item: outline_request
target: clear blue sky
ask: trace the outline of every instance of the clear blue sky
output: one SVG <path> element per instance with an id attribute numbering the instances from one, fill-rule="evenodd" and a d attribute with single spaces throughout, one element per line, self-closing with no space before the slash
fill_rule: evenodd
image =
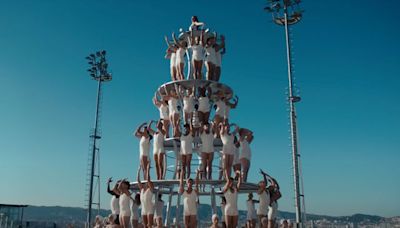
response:
<path id="1" fill-rule="evenodd" d="M 232 120 L 243 126 L 254 130 L 253 159 L 250 181 L 258 181 L 257 169 L 262 166 L 280 181 L 284 197 L 280 204 L 280 209 L 293 211 L 291 166 L 285 97 L 286 79 L 285 51 L 283 30 L 271 22 L 270 15 L 263 12 L 264 1 L 253 1 L 251 5 L 242 1 L 219 2 L 187 1 L 53 1 L 0 1 L 0 202 L 44 205 L 83 206 L 89 131 L 94 121 L 96 83 L 88 78 L 85 56 L 95 50 L 106 49 L 114 78 L 105 88 L 102 124 L 101 167 L 103 184 L 108 176 L 133 178 L 137 168 L 138 148 L 137 140 L 132 137 L 132 132 L 140 122 L 157 117 L 157 111 L 150 101 L 156 87 L 169 79 L 169 62 L 163 59 L 165 48 L 163 36 L 189 25 L 190 15 L 197 15 L 213 29 L 225 35 L 227 40 L 227 53 L 224 58 L 222 81 L 231 86 L 240 97 L 238 108 L 232 112 Z M 305 10 L 304 20 L 293 28 L 296 78 L 303 100 L 298 106 L 300 149 L 302 155 L 307 209 L 312 213 L 335 215 L 346 215 L 359 212 L 387 216 L 399 215 L 400 209 L 400 148 L 400 107 L 398 103 L 400 37 L 398 9 L 400 5 L 399 1 L 370 1 L 364 2 L 352 1 L 305 1 L 303 6 Z M 103 207 L 108 207 L 108 196 L 103 193 Z"/>

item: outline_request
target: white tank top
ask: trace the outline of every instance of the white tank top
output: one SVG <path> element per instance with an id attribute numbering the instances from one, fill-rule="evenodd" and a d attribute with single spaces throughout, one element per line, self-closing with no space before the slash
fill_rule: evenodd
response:
<path id="1" fill-rule="evenodd" d="M 225 115 L 227 105 L 226 105 L 225 101 L 219 100 L 218 101 L 214 103 L 217 107 L 216 110 L 215 115 L 219 115 L 220 117 L 224 117 Z"/>
<path id="2" fill-rule="evenodd" d="M 200 136 L 202 144 L 201 147 L 201 152 L 214 152 L 214 136 L 211 131 L 207 134 L 204 130 L 203 132 Z"/>
<path id="3" fill-rule="evenodd" d="M 164 202 L 162 201 L 157 200 L 155 207 L 155 212 L 154 216 L 157 217 L 162 217 L 163 215 Z"/>
<path id="4" fill-rule="evenodd" d="M 197 195 L 195 191 L 193 189 L 190 194 L 186 191 L 182 194 L 184 209 L 184 216 L 193 215 L 197 215 L 197 205 L 196 201 L 197 199 Z"/>
<path id="5" fill-rule="evenodd" d="M 259 195 L 259 206 L 257 210 L 257 214 L 260 215 L 267 215 L 268 209 L 268 207 L 270 203 L 270 196 L 268 191 L 266 190 L 265 190 L 260 194 Z"/>
<path id="6" fill-rule="evenodd" d="M 175 67 L 176 65 L 176 53 L 174 52 L 171 53 L 170 61 L 170 65 L 171 67 Z"/>
<path id="7" fill-rule="evenodd" d="M 139 220 L 139 207 L 134 200 L 131 199 L 130 203 L 130 207 L 131 215 L 133 220 Z"/>
<path id="8" fill-rule="evenodd" d="M 235 216 L 238 215 L 238 208 L 237 206 L 238 194 L 236 189 L 235 188 L 233 194 L 229 188 L 224 194 L 224 195 L 226 199 L 225 215 L 231 216 Z"/>
<path id="9" fill-rule="evenodd" d="M 178 50 L 176 52 L 176 63 L 183 63 L 185 62 L 184 57 L 186 50 L 183 48 L 178 48 Z"/>
<path id="10" fill-rule="evenodd" d="M 123 194 L 121 195 L 120 195 L 119 199 L 120 215 L 123 216 L 128 216 L 132 215 L 130 213 L 130 196 L 126 195 L 127 194 Z"/>
<path id="11" fill-rule="evenodd" d="M 199 97 L 198 100 L 199 106 L 198 111 L 204 112 L 208 112 L 210 111 L 210 107 L 209 98 L 207 97 Z"/>
<path id="12" fill-rule="evenodd" d="M 111 199 L 110 204 L 112 214 L 117 215 L 120 213 L 119 202 L 119 198 L 117 198 L 117 197 L 113 195 Z"/>
<path id="13" fill-rule="evenodd" d="M 240 147 L 241 151 L 240 158 L 247 158 L 245 159 L 251 160 L 251 152 L 249 144 L 247 140 L 245 139 L 241 140 L 240 141 Z"/>
<path id="14" fill-rule="evenodd" d="M 204 59 L 204 47 L 202 45 L 198 44 L 199 45 L 195 45 L 191 46 L 192 52 L 192 58 L 195 60 L 199 61 Z"/>
<path id="15" fill-rule="evenodd" d="M 180 140 L 181 154 L 185 155 L 188 154 L 192 154 L 192 148 L 193 138 L 191 134 L 185 135 L 182 134 L 180 138 Z"/>
<path id="16" fill-rule="evenodd" d="M 234 156 L 233 165 L 240 164 L 239 155 L 239 148 L 234 145 L 233 148 Z"/>
<path id="17" fill-rule="evenodd" d="M 153 146 L 153 154 L 165 153 L 164 152 L 164 136 L 161 131 L 154 133 Z"/>
<path id="18" fill-rule="evenodd" d="M 183 98 L 183 105 L 184 109 L 183 107 L 184 112 L 189 113 L 193 112 L 194 110 L 194 97 L 192 96 L 186 96 L 184 97 Z"/>
<path id="19" fill-rule="evenodd" d="M 257 216 L 254 203 L 253 200 L 247 200 L 247 220 L 256 219 L 257 219 Z"/>
<path id="20" fill-rule="evenodd" d="M 222 154 L 233 154 L 234 152 L 234 135 L 230 134 L 229 136 L 226 132 L 225 134 L 221 135 L 221 140 L 223 144 Z"/>
<path id="21" fill-rule="evenodd" d="M 140 157 L 143 156 L 149 156 L 150 144 L 150 139 L 148 136 L 147 138 L 143 136 L 142 136 L 140 140 Z"/>
<path id="22" fill-rule="evenodd" d="M 167 105 L 163 103 L 162 103 L 158 109 L 159 109 L 159 113 L 160 119 L 169 120 L 168 109 L 168 105 Z"/>
<path id="23" fill-rule="evenodd" d="M 168 100 L 169 114 L 172 114 L 179 113 L 178 108 L 178 100 L 175 98 L 172 97 Z"/>
<path id="24" fill-rule="evenodd" d="M 214 47 L 206 47 L 206 61 L 211 62 L 215 64 L 217 60 L 216 59 L 216 52 Z"/>
<path id="25" fill-rule="evenodd" d="M 145 189 L 147 190 L 142 189 L 141 194 L 141 201 L 142 209 L 141 213 L 142 215 L 146 215 L 153 214 L 154 212 L 153 194 L 153 193 L 150 188 Z"/>

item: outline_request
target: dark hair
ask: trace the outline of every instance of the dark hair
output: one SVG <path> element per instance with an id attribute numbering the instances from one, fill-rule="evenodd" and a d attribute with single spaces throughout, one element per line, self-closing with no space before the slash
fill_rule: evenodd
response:
<path id="1" fill-rule="evenodd" d="M 135 200 L 137 205 L 140 206 L 141 204 L 140 195 L 138 192 L 135 196 Z"/>
<path id="2" fill-rule="evenodd" d="M 192 16 L 192 22 L 198 22 L 198 17 L 196 16 Z"/>

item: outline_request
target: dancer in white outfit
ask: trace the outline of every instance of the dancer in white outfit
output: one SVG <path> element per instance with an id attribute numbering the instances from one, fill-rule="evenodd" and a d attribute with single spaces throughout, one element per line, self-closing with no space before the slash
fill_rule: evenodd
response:
<path id="1" fill-rule="evenodd" d="M 206 44 L 205 48 L 206 52 L 206 68 L 207 70 L 206 79 L 216 81 L 216 79 L 217 81 L 215 69 L 216 71 L 216 64 L 218 63 L 217 54 L 221 49 L 225 47 L 225 37 L 221 35 L 221 43 L 219 44 L 216 43 L 216 36 L 210 37 L 206 40 Z"/>
<path id="2" fill-rule="evenodd" d="M 236 173 L 239 177 L 238 181 L 235 187 L 234 183 L 234 179 L 226 174 L 226 183 L 223 189 L 223 192 L 226 199 L 225 214 L 225 220 L 227 227 L 228 228 L 236 228 L 238 223 L 238 208 L 237 204 L 238 196 L 238 191 L 240 190 L 241 180 L 240 173 Z"/>
<path id="3" fill-rule="evenodd" d="M 156 166 L 156 172 L 157 180 L 159 180 L 163 179 L 164 175 L 164 160 L 165 156 L 164 143 L 166 133 L 163 128 L 163 124 L 161 120 L 157 122 L 157 129 L 158 130 L 154 131 L 151 126 L 154 121 L 151 121 L 148 127 L 148 129 L 150 133 L 153 137 L 153 155 Z"/>
<path id="4" fill-rule="evenodd" d="M 212 179 L 212 164 L 214 156 L 214 139 L 216 136 L 215 131 L 214 133 L 213 127 L 211 127 L 209 123 L 207 123 L 203 125 L 204 126 L 200 129 L 201 149 L 200 147 L 201 153 L 201 160 L 202 166 L 200 169 L 204 175 L 204 177 L 210 180 Z"/>
<path id="5" fill-rule="evenodd" d="M 158 197 L 155 206 L 155 215 L 154 213 L 156 227 L 158 228 L 162 228 L 163 226 L 163 222 L 162 224 L 163 219 L 163 215 L 164 201 L 162 199 L 162 194 L 158 194 Z"/>
<path id="6" fill-rule="evenodd" d="M 170 59 L 170 68 L 171 80 L 174 81 L 178 80 L 177 75 L 176 57 L 176 52 L 178 49 L 178 48 L 173 42 L 169 42 L 167 36 L 165 36 L 165 40 L 168 46 L 165 57 L 166 59 Z"/>
<path id="7" fill-rule="evenodd" d="M 254 138 L 253 133 L 253 132 L 247 129 L 243 128 L 242 127 L 239 131 L 239 139 L 241 152 L 240 155 L 240 160 L 243 172 L 243 181 L 247 183 L 247 178 L 251 162 L 251 152 L 250 145 Z"/>
<path id="8" fill-rule="evenodd" d="M 191 33 L 190 44 L 189 48 L 192 50 L 192 62 L 194 73 L 193 71 L 194 79 L 202 79 L 202 70 L 204 58 L 204 39 L 203 41 L 204 35 L 204 31 L 202 31 L 200 36 L 194 36 L 192 31 Z"/>
<path id="9" fill-rule="evenodd" d="M 266 189 L 266 191 L 268 191 L 270 198 L 270 200 L 268 206 L 268 227 L 271 228 L 275 227 L 275 222 L 277 214 L 278 208 L 278 202 L 277 202 L 281 197 L 280 188 L 278 183 L 276 180 L 261 169 L 260 168 L 260 173 L 261 173 L 263 177 L 263 181 L 267 184 L 269 180 L 270 184 Z"/>
<path id="10" fill-rule="evenodd" d="M 221 198 L 221 205 L 220 203 L 221 211 L 221 219 L 222 227 L 225 228 L 226 228 L 225 215 L 226 199 L 223 195 Z"/>
<path id="11" fill-rule="evenodd" d="M 164 95 L 164 99 L 168 101 L 169 114 L 169 118 L 172 123 L 173 127 L 173 137 L 178 137 L 179 125 L 180 115 L 180 111 L 179 113 L 180 108 L 179 103 L 178 104 L 179 98 L 178 94 L 175 90 L 171 90 L 165 97 Z"/>
<path id="12" fill-rule="evenodd" d="M 172 36 L 175 44 L 178 48 L 176 52 L 176 64 L 177 70 L 178 80 L 184 80 L 185 76 L 184 74 L 185 62 L 185 58 L 186 52 L 188 45 L 186 41 L 182 40 L 178 42 L 176 38 L 174 33 L 173 32 Z"/>
<path id="13" fill-rule="evenodd" d="M 233 152 L 234 157 L 232 165 L 233 169 L 235 173 L 241 173 L 241 164 L 239 158 L 239 152 L 240 144 L 236 136 L 234 138 L 234 154 Z M 235 176 L 235 180 L 239 179 L 238 178 L 238 176 Z"/>
<path id="14" fill-rule="evenodd" d="M 130 184 L 127 180 L 123 180 L 119 185 L 119 190 L 121 194 L 119 198 L 120 216 L 119 218 L 121 227 L 124 228 L 129 228 L 131 213 L 130 208 L 131 194 L 129 191 Z"/>
<path id="15" fill-rule="evenodd" d="M 182 162 L 182 170 L 185 175 L 184 177 L 190 178 L 191 168 L 191 166 L 193 142 L 194 135 L 192 130 L 191 129 L 189 124 L 185 124 L 184 127 L 184 131 L 182 135 L 181 133 L 180 140 L 180 147 Z"/>
<path id="16" fill-rule="evenodd" d="M 195 108 L 194 109 L 195 101 L 194 88 L 189 88 L 187 89 L 180 89 L 181 93 L 183 96 L 183 103 L 184 121 L 185 125 L 186 123 L 191 125 L 192 128 L 192 119 Z"/>
<path id="17" fill-rule="evenodd" d="M 230 176 L 232 168 L 234 157 L 234 139 L 238 129 L 237 125 L 235 131 L 231 133 L 230 130 L 230 125 L 228 124 L 223 124 L 221 123 L 219 127 L 220 134 L 221 140 L 223 144 L 222 155 L 223 153 L 224 167 L 224 173 L 225 173 L 229 176 Z"/>
<path id="18" fill-rule="evenodd" d="M 220 123 L 224 122 L 225 123 L 229 123 L 229 117 L 230 109 L 232 109 L 236 108 L 239 100 L 239 96 L 235 96 L 235 98 L 233 98 L 233 103 L 230 102 L 224 95 L 220 90 L 217 95 L 217 99 L 214 103 L 215 112 L 214 117 L 214 123 L 216 127 L 218 127 Z"/>
<path id="19" fill-rule="evenodd" d="M 247 205 L 247 228 L 256 228 L 257 219 L 257 215 L 255 207 L 255 203 L 258 203 L 259 201 L 253 199 L 253 194 L 251 193 L 248 194 Z"/>
<path id="20" fill-rule="evenodd" d="M 149 163 L 146 170 L 148 178 L 148 179 L 146 184 L 142 184 L 140 180 L 140 169 L 138 169 L 137 178 L 138 187 L 140 191 L 140 198 L 142 207 L 142 211 L 141 211 L 143 226 L 147 228 L 151 228 L 153 227 L 154 215 L 154 209 L 153 196 L 154 186 L 152 182 L 151 183 L 150 172 L 150 167 Z"/>
<path id="21" fill-rule="evenodd" d="M 112 178 L 110 177 L 107 182 L 107 191 L 112 197 L 110 203 L 110 205 L 111 211 L 115 218 L 114 222 L 117 224 L 121 224 L 119 222 L 119 216 L 120 212 L 119 205 L 119 198 L 121 193 L 120 192 L 118 188 L 119 184 L 121 181 L 119 180 L 116 182 L 113 188 L 114 189 L 110 189 L 110 183 L 112 182 Z"/>
<path id="22" fill-rule="evenodd" d="M 147 180 L 146 172 L 146 168 L 149 163 L 150 165 L 150 159 L 149 155 L 150 147 L 150 142 L 152 138 L 149 131 L 147 127 L 147 123 L 145 122 L 136 129 L 135 135 L 140 141 L 139 145 L 140 147 L 140 165 L 143 171 L 145 181 L 146 180 Z"/>
<path id="23" fill-rule="evenodd" d="M 158 108 L 159 112 L 159 119 L 162 120 L 163 126 L 163 128 L 166 133 L 166 138 L 169 138 L 169 132 L 170 120 L 169 113 L 168 100 L 163 100 L 159 101 L 155 95 L 153 98 L 153 102 L 156 107 Z"/>
<path id="24" fill-rule="evenodd" d="M 133 228 L 138 228 L 139 224 L 138 225 L 139 219 L 139 208 L 141 204 L 140 198 L 140 194 L 138 192 L 133 199 L 132 197 L 130 202 L 131 218 L 131 224 Z"/>
<path id="25" fill-rule="evenodd" d="M 257 209 L 257 215 L 259 219 L 259 223 L 262 224 L 261 222 L 262 218 L 266 217 L 268 212 L 268 207 L 270 203 L 270 195 L 268 190 L 266 187 L 267 182 L 264 180 L 263 180 L 258 183 L 258 188 L 257 193 L 259 196 L 259 206 Z"/>
<path id="26" fill-rule="evenodd" d="M 207 88 L 203 88 L 199 87 L 198 89 L 199 93 L 198 102 L 198 111 L 200 124 L 203 125 L 208 122 L 209 122 L 210 110 L 210 101 L 212 92 L 210 87 Z"/>
<path id="27" fill-rule="evenodd" d="M 180 176 L 180 179 L 179 192 L 182 196 L 183 200 L 183 204 L 184 210 L 183 209 L 184 224 L 186 228 L 193 228 L 197 227 L 197 201 L 199 189 L 199 177 L 200 171 L 198 170 L 197 169 L 195 183 L 195 187 L 193 190 L 193 179 L 189 178 L 186 182 L 187 188 L 185 191 L 184 187 L 183 175 L 184 176 L 183 170 Z"/>
<path id="28" fill-rule="evenodd" d="M 216 52 L 216 59 L 214 75 L 214 79 L 215 81 L 219 81 L 221 73 L 222 57 L 223 54 L 225 54 L 225 40 L 224 36 L 221 35 L 221 44 L 218 46 L 216 46 L 220 49 L 217 51 Z"/>

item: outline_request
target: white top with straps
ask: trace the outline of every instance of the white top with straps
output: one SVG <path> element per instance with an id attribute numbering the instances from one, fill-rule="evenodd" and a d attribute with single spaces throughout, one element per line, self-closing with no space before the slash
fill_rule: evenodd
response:
<path id="1" fill-rule="evenodd" d="M 251 152 L 249 144 L 247 140 L 245 139 L 241 140 L 240 141 L 240 148 L 241 150 L 240 159 L 243 158 L 250 160 L 251 160 Z"/>
<path id="2" fill-rule="evenodd" d="M 234 192 L 231 192 L 231 189 L 229 189 L 224 193 L 225 199 L 226 197 L 225 215 L 232 216 L 237 216 L 238 214 L 238 209 L 237 205 L 238 195 L 237 190 L 238 189 L 234 188 Z"/>
<path id="3" fill-rule="evenodd" d="M 111 199 L 110 204 L 112 214 L 117 215 L 120 213 L 119 202 L 119 198 L 117 198 L 114 194 Z"/>
<path id="4" fill-rule="evenodd" d="M 130 204 L 130 206 L 131 216 L 133 220 L 139 220 L 139 205 L 137 205 L 135 201 L 131 199 Z"/>
<path id="5" fill-rule="evenodd" d="M 209 152 L 214 152 L 214 136 L 211 130 L 210 131 L 208 134 L 204 131 L 200 134 L 200 138 L 202 143 L 201 146 L 201 152 L 206 152 L 211 153 Z"/>
<path id="6" fill-rule="evenodd" d="M 221 136 L 221 140 L 223 144 L 222 154 L 233 154 L 234 152 L 234 136 L 235 135 L 231 134 L 230 135 L 226 133 L 222 135 Z"/>
<path id="7" fill-rule="evenodd" d="M 182 134 L 180 138 L 180 142 L 181 152 L 182 155 L 192 154 L 192 149 L 193 137 L 190 133 L 187 135 Z"/>
<path id="8" fill-rule="evenodd" d="M 205 48 L 206 52 L 206 59 L 204 59 L 208 62 L 212 62 L 210 63 L 216 64 L 217 60 L 216 53 L 216 51 L 214 47 L 212 47 L 209 46 Z"/>
<path id="9" fill-rule="evenodd" d="M 204 48 L 203 46 L 199 44 L 196 44 L 191 46 L 192 52 L 192 59 L 198 61 L 204 60 Z"/>
<path id="10" fill-rule="evenodd" d="M 185 59 L 184 58 L 186 50 L 183 48 L 178 48 L 178 50 L 176 52 L 176 63 L 177 65 L 181 63 L 185 63 Z"/>
<path id="11" fill-rule="evenodd" d="M 184 208 L 184 216 L 195 215 L 197 215 L 197 194 L 193 189 L 190 194 L 186 191 L 184 191 L 182 195 Z"/>
<path id="12" fill-rule="evenodd" d="M 164 147 L 164 137 L 165 137 L 163 133 L 159 131 L 157 132 L 155 132 L 153 136 L 154 137 L 153 142 L 153 154 L 158 154 L 163 153 L 165 152 Z"/>
<path id="13" fill-rule="evenodd" d="M 178 100 L 176 98 L 172 97 L 168 100 L 169 114 L 172 115 L 176 113 L 179 113 L 178 106 Z"/>
<path id="14" fill-rule="evenodd" d="M 247 200 L 247 220 L 257 219 L 257 216 L 254 202 L 252 201 L 254 200 Z"/>
<path id="15" fill-rule="evenodd" d="M 158 109 L 159 109 L 159 114 L 160 118 L 159 116 L 160 119 L 169 120 L 169 112 L 168 107 L 169 109 L 168 105 L 164 104 L 163 102 Z"/>
<path id="16" fill-rule="evenodd" d="M 219 100 L 213 104 L 217 105 L 216 106 L 215 116 L 216 115 L 217 115 L 221 117 L 224 117 L 225 115 L 227 105 L 226 105 L 225 101 L 221 100 Z"/>
<path id="17" fill-rule="evenodd" d="M 157 200 L 155 207 L 155 212 L 154 216 L 155 218 L 162 217 L 163 215 L 164 201 Z"/>
<path id="18" fill-rule="evenodd" d="M 257 215 L 262 215 L 266 216 L 268 212 L 268 207 L 270 203 L 270 197 L 269 193 L 267 189 L 266 189 L 260 194 L 259 195 L 259 206 L 257 210 Z"/>
<path id="19" fill-rule="evenodd" d="M 129 196 L 126 194 L 121 194 L 119 198 L 120 215 L 121 216 L 131 216 L 130 207 L 130 196 Z"/>
<path id="20" fill-rule="evenodd" d="M 193 112 L 194 110 L 194 97 L 192 96 L 186 96 L 184 97 L 183 98 L 183 108 L 184 112 L 189 113 Z"/>
<path id="21" fill-rule="evenodd" d="M 145 189 L 147 190 L 142 189 L 140 197 L 141 197 L 142 212 L 141 210 L 142 217 L 144 215 L 147 215 L 154 214 L 154 210 L 153 195 L 154 195 L 150 188 Z"/>
<path id="22" fill-rule="evenodd" d="M 140 157 L 145 156 L 149 156 L 150 144 L 150 138 L 148 137 L 142 136 L 140 139 Z"/>
<path id="23" fill-rule="evenodd" d="M 210 105 L 209 98 L 207 97 L 202 97 L 202 96 L 198 98 L 199 108 L 198 106 L 198 111 L 203 112 L 209 112 L 210 110 Z"/>

